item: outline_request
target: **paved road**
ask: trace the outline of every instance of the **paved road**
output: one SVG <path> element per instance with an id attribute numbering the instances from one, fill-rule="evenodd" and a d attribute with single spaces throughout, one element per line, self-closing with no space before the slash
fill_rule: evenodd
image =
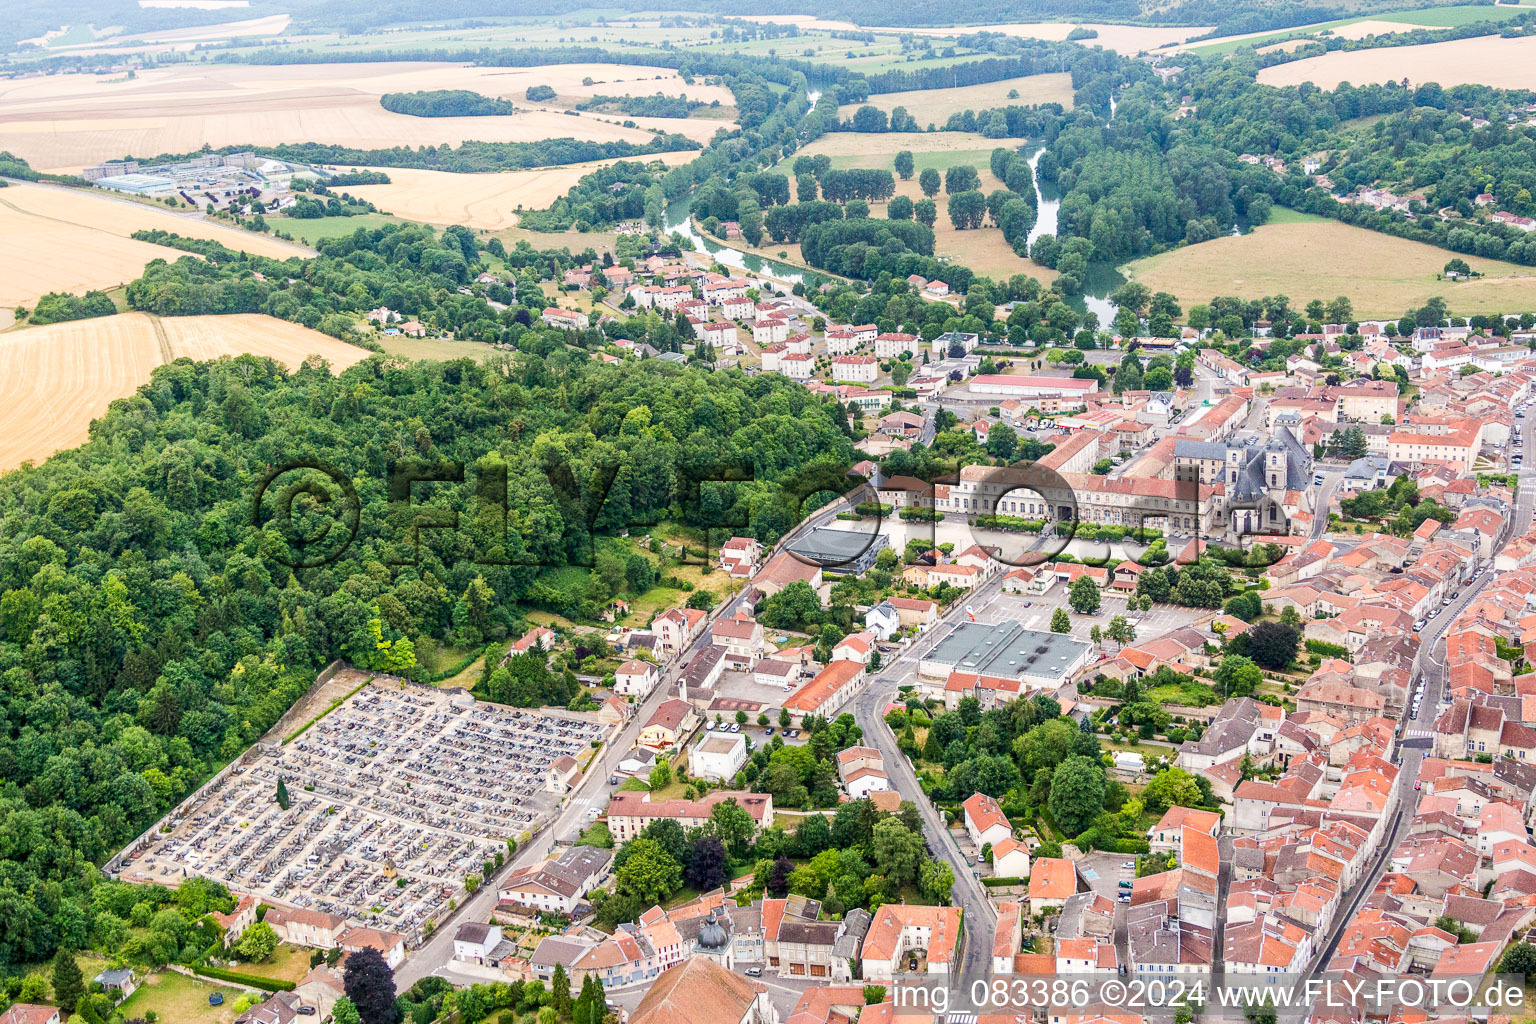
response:
<path id="1" fill-rule="evenodd" d="M 918 661 L 968 617 L 964 609 L 968 606 L 981 610 L 1001 593 L 1002 573 L 953 606 L 952 610 L 888 665 L 853 701 L 852 711 L 867 743 L 879 750 L 891 781 L 902 797 L 913 801 L 921 814 L 929 850 L 949 863 L 956 877 L 951 900 L 963 909 L 963 941 L 959 972 L 950 976 L 950 987 L 963 994 L 972 981 L 990 976 L 992 938 L 996 925 L 996 912 L 974 871 L 976 867 L 955 843 L 941 814 L 924 794 L 907 759 L 882 714 L 885 707 L 896 695 L 899 686 L 916 676 Z"/>
<path id="2" fill-rule="evenodd" d="M 1348 897 L 1306 977 L 1314 977 L 1324 969 L 1337 946 L 1343 930 L 1365 897 L 1375 888 L 1411 823 L 1418 799 L 1415 790 L 1424 758 L 1430 755 L 1432 723 L 1439 710 L 1448 675 L 1443 637 L 1452 622 L 1494 576 L 1491 558 L 1475 578 L 1460 588 L 1459 596 L 1427 622 L 1420 634 L 1421 646 L 1412 671 L 1413 679 L 1422 681 L 1425 692 L 1419 718 L 1404 717 L 1399 724 L 1399 757 L 1401 764 L 1397 797 L 1380 849 L 1359 885 Z M 1522 472 L 1509 528 L 1496 539 L 1494 554 L 1512 537 L 1526 533 L 1536 501 L 1536 471 Z M 1517 424 L 1530 435 L 1530 420 L 1516 420 Z"/>
<path id="3" fill-rule="evenodd" d="M 512 871 L 543 861 L 553 853 L 557 841 L 572 841 L 591 823 L 590 808 L 606 806 L 610 790 L 606 782 L 635 743 L 640 729 L 663 700 L 676 696 L 682 665 L 712 642 L 707 622 L 685 655 L 671 659 L 654 691 L 638 705 L 625 728 L 604 747 L 603 751 L 562 805 L 558 817 L 540 832 L 436 930 L 433 936 L 409 956 L 396 972 L 397 986 L 402 991 L 420 978 L 435 974 L 460 985 L 486 980 L 454 972 L 452 936 L 460 923 L 487 921 L 496 903 L 498 886 Z M 780 548 L 810 529 L 832 520 L 841 507 L 836 501 L 801 522 L 777 544 Z M 743 603 L 745 590 L 712 613 L 712 619 L 733 616 Z"/>
<path id="4" fill-rule="evenodd" d="M 1311 540 L 1321 539 L 1328 523 L 1328 516 L 1333 495 L 1342 481 L 1344 469 L 1323 471 L 1323 482 L 1318 491 L 1314 506 L 1313 524 L 1309 535 Z"/>

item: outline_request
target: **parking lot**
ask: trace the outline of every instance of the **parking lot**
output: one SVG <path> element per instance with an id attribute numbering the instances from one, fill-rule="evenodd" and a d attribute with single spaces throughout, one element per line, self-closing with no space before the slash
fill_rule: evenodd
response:
<path id="1" fill-rule="evenodd" d="M 1196 609 L 1173 605 L 1156 605 L 1146 613 L 1126 613 L 1126 598 L 1104 591 L 1099 611 L 1092 615 L 1071 614 L 1072 635 L 1085 640 L 1094 624 L 1106 629 L 1114 615 L 1126 615 L 1135 628 L 1138 640 L 1146 640 L 1189 624 L 1210 613 L 1208 609 Z M 1011 594 L 997 591 L 982 600 L 979 605 L 972 605 L 977 621 L 990 624 L 1017 621 L 1026 628 L 1049 632 L 1053 612 L 1060 607 L 1067 607 L 1067 587 L 1058 584 L 1045 594 Z"/>
<path id="2" fill-rule="evenodd" d="M 192 874 L 224 881 L 234 891 L 356 919 L 414 937 L 463 888 L 463 880 L 554 809 L 558 798 L 545 787 L 550 764 L 565 754 L 581 759 L 606 729 L 584 716 L 494 706 L 426 687 L 374 681 L 288 743 L 254 748 L 241 768 L 205 789 L 185 818 L 167 820 L 159 835 L 122 873 L 127 880 L 173 884 Z M 275 799 L 280 778 L 290 798 L 286 811 Z"/>

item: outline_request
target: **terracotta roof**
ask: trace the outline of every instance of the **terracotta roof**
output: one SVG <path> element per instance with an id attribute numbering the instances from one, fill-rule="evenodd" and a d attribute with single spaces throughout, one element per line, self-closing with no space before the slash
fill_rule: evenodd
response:
<path id="1" fill-rule="evenodd" d="M 1076 877 L 1075 868 L 1070 860 L 1059 858 L 1039 858 L 1033 863 L 1028 894 L 1031 899 L 1059 899 L 1064 900 L 1076 892 Z"/>
<path id="2" fill-rule="evenodd" d="M 745 1018 L 756 996 L 755 986 L 745 977 L 730 972 L 708 957 L 696 956 L 664 972 L 653 982 L 629 1019 L 631 1024 L 718 1024 L 725 1021 L 739 1021 Z"/>

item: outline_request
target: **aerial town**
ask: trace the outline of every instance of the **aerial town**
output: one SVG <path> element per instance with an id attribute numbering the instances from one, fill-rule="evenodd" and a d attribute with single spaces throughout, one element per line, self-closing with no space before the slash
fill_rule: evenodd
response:
<path id="1" fill-rule="evenodd" d="M 484 4 L 311 0 L 10 0 L 0 28 L 0 524 L 0 1024 L 1533 1024 L 1536 980 L 1536 469 L 1523 462 L 1536 411 L 1536 1 L 966 0 L 935 4 Z"/>

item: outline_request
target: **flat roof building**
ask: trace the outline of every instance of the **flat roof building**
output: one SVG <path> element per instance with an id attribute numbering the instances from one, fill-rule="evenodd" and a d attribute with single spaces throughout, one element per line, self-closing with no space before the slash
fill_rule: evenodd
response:
<path id="1" fill-rule="evenodd" d="M 954 671 L 1017 681 L 1034 687 L 1056 688 L 1091 661 L 1093 649 L 1091 644 L 1063 634 L 1027 629 L 1016 622 L 991 623 L 963 622 L 920 661 L 920 675 L 933 680 L 945 680 Z"/>
<path id="2" fill-rule="evenodd" d="M 800 560 L 830 572 L 860 574 L 872 567 L 880 550 L 890 544 L 885 534 L 869 531 L 820 527 L 810 531 L 804 538 L 788 546 L 787 550 Z"/>

